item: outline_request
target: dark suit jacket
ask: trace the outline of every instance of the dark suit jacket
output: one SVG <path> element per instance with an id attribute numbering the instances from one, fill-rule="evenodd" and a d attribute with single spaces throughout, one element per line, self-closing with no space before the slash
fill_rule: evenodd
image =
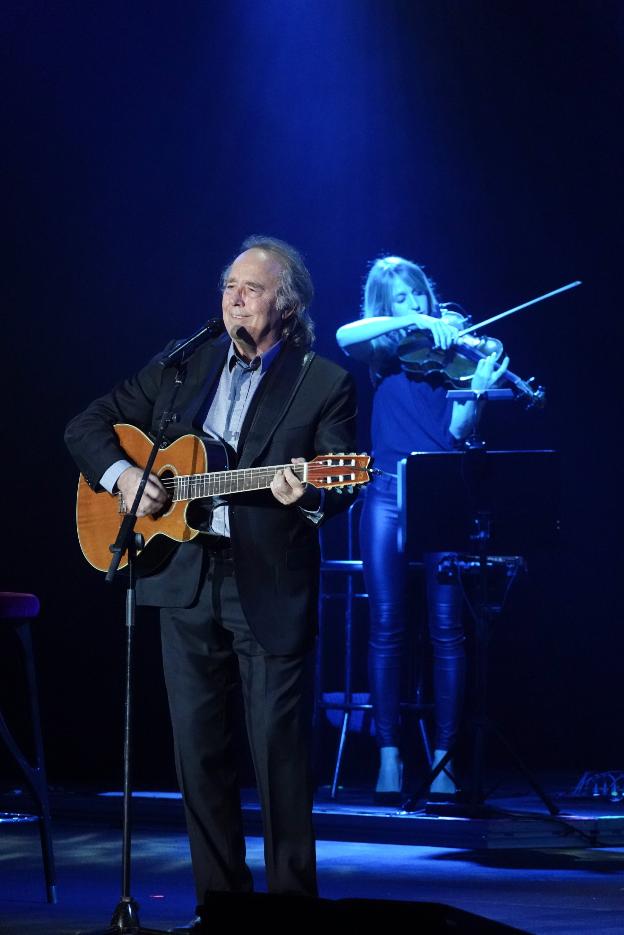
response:
<path id="1" fill-rule="evenodd" d="M 236 575 L 244 614 L 259 643 L 270 652 L 284 654 L 298 652 L 309 645 L 315 633 L 319 567 L 318 529 L 298 505 L 284 507 L 267 490 L 235 495 L 230 502 L 230 525 Z M 351 377 L 335 363 L 286 344 L 259 386 L 243 424 L 238 453 L 238 467 L 247 467 L 288 463 L 292 457 L 302 456 L 309 459 L 321 453 L 354 451 L 356 411 L 355 392 Z M 174 371 L 162 369 L 155 360 L 92 404 L 68 424 L 65 440 L 81 472 L 94 490 L 108 467 L 124 455 L 110 426 L 123 421 L 154 434 L 170 395 Z M 186 379 L 173 408 L 180 418 L 166 429 L 170 441 L 189 433 L 200 434 L 207 406 L 226 358 L 230 338 L 225 335 L 196 351 L 188 365 Z M 192 541 L 178 546 L 167 566 L 150 577 L 138 580 L 137 602 L 156 606 L 189 607 L 194 601 L 206 562 L 201 535 Z M 323 514 L 325 518 L 349 506 L 351 494 L 326 491 Z"/>

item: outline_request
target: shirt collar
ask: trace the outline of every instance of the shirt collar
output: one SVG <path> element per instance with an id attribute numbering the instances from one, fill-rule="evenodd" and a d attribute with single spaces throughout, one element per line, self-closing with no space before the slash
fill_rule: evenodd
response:
<path id="1" fill-rule="evenodd" d="M 258 370 L 262 373 L 267 372 L 280 350 L 283 342 L 280 340 L 264 353 L 258 355 L 249 362 L 244 361 L 242 357 L 238 354 L 233 342 L 231 342 L 227 360 L 228 370 L 231 373 L 238 362 L 244 369 Z"/>

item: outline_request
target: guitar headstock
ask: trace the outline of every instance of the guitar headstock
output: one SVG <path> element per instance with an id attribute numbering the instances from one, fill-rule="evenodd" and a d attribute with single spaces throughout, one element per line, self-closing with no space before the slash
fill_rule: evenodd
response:
<path id="1" fill-rule="evenodd" d="M 316 488 L 322 488 L 326 489 L 348 487 L 368 483 L 371 479 L 371 474 L 369 469 L 371 458 L 368 454 L 342 453 L 331 453 L 326 455 L 319 455 L 306 464 L 306 481 Z"/>

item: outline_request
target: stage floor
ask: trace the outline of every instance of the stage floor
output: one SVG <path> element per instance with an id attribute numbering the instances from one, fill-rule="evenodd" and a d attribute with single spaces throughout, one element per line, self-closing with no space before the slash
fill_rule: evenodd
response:
<path id="1" fill-rule="evenodd" d="M 315 796 L 314 819 L 317 837 L 322 839 L 477 849 L 547 848 L 624 847 L 624 801 L 572 797 L 565 781 L 551 782 L 546 794 L 559 813 L 552 816 L 544 802 L 514 781 L 503 785 L 486 802 L 492 814 L 474 817 L 465 805 L 428 805 L 423 800 L 414 811 L 405 811 L 399 806 L 376 806 L 369 790 L 340 789 L 333 800 L 327 787 L 320 787 Z M 167 813 L 173 821 L 183 821 L 179 793 L 138 792 L 135 813 L 146 819 L 153 813 L 162 820 Z M 246 833 L 257 836 L 262 834 L 259 804 L 254 790 L 243 790 L 243 805 Z M 98 809 L 115 811 L 121 792 L 102 792 Z M 70 798 L 63 803 L 66 813 L 89 806 L 78 798 L 72 806 Z M 63 807 L 58 801 L 56 811 Z"/>
<path id="2" fill-rule="evenodd" d="M 360 899 L 395 900 L 398 905 L 437 902 L 538 935 L 542 933 L 615 933 L 624 930 L 621 871 L 624 867 L 622 804 L 574 803 L 547 789 L 565 814 L 551 820 L 540 802 L 508 788 L 490 802 L 512 810 L 518 816 L 484 820 L 432 816 L 372 806 L 364 793 L 341 791 L 335 803 L 320 789 L 315 810 L 321 895 L 328 899 Z M 57 906 L 46 905 L 37 830 L 34 824 L 0 824 L 0 935 L 65 935 L 105 928 L 120 896 L 120 799 L 118 793 L 97 794 L 92 790 L 52 790 L 59 901 Z M 180 798 L 174 794 L 137 794 L 134 810 L 131 894 L 139 901 L 141 924 L 164 931 L 193 916 L 194 898 Z M 249 862 L 258 890 L 265 889 L 257 804 L 251 792 L 244 797 Z M 0 800 L 2 810 L 18 811 L 21 798 L 6 794 Z"/>

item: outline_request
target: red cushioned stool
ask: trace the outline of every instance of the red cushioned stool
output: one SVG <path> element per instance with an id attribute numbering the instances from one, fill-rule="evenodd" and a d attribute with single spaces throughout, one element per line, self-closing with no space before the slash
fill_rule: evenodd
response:
<path id="1" fill-rule="evenodd" d="M 23 650 L 34 742 L 34 763 L 30 762 L 16 741 L 0 710 L 0 735 L 20 769 L 36 805 L 35 815 L 0 813 L 0 821 L 38 820 L 48 903 L 56 903 L 57 899 L 48 789 L 45 770 L 39 706 L 31 632 L 30 621 L 38 616 L 40 607 L 38 598 L 32 594 L 7 592 L 0 592 L 0 626 L 13 628 L 19 638 Z"/>

